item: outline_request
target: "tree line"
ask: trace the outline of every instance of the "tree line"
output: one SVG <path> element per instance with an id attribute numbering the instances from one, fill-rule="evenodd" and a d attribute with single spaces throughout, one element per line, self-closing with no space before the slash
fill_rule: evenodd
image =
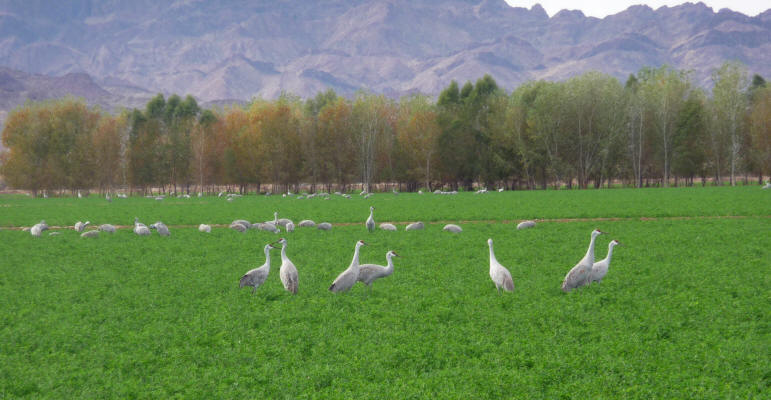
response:
<path id="1" fill-rule="evenodd" d="M 771 87 L 757 74 L 751 80 L 744 66 L 730 61 L 714 72 L 711 94 L 692 83 L 688 72 L 665 67 L 642 69 L 622 83 L 612 76 L 593 71 L 561 82 L 535 81 L 524 84 L 508 94 L 488 75 L 460 86 L 454 80 L 435 99 L 417 94 L 395 100 L 363 91 L 348 99 L 328 90 L 306 100 L 286 94 L 273 101 L 256 99 L 246 105 L 203 110 L 193 97 L 156 95 L 143 110 L 135 109 L 112 115 L 73 99 L 26 103 L 10 113 L 1 135 L 6 152 L 2 153 L 0 171 L 10 186 L 34 192 L 91 189 L 107 192 L 117 188 L 144 191 L 153 188 L 176 192 L 216 191 L 224 185 L 242 191 L 297 190 L 300 184 L 310 190 L 345 190 L 358 183 L 371 192 L 376 184 L 398 185 L 403 190 L 447 188 L 471 188 L 476 185 L 525 189 L 567 186 L 585 188 L 619 183 L 632 187 L 682 185 L 707 182 L 736 184 L 738 179 L 771 175 Z"/>

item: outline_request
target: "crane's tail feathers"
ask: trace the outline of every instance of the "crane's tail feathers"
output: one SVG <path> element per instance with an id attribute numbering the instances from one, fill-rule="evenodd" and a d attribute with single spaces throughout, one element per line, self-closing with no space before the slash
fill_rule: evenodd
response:
<path id="1" fill-rule="evenodd" d="M 335 284 L 333 283 L 329 288 L 328 290 L 334 292 L 335 290 Z"/>
<path id="2" fill-rule="evenodd" d="M 506 291 L 513 291 L 514 289 L 514 284 L 512 279 L 510 278 L 509 278 L 504 281 L 504 285 L 503 286 Z"/>

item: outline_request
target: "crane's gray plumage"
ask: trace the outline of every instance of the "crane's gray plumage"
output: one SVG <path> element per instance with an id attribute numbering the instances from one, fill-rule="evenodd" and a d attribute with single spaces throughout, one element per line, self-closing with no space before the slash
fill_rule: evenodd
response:
<path id="1" fill-rule="evenodd" d="M 90 223 L 90 221 L 87 221 L 84 223 L 80 221 L 78 221 L 74 226 L 74 230 L 75 230 L 81 234 Z"/>
<path id="2" fill-rule="evenodd" d="M 323 222 L 317 225 L 317 229 L 324 230 L 328 231 L 332 229 L 332 225 L 330 223 L 326 222 Z"/>
<path id="3" fill-rule="evenodd" d="M 496 259 L 493 249 L 493 240 L 488 238 L 490 265 L 489 274 L 499 293 L 501 288 L 505 291 L 514 291 L 514 284 L 510 272 L 502 265 Z"/>
<path id="4" fill-rule="evenodd" d="M 591 270 L 594 263 L 594 250 L 596 237 L 604 233 L 596 228 L 591 234 L 591 238 L 588 250 L 583 258 L 569 271 L 564 280 L 561 289 L 565 292 L 567 292 L 578 287 L 580 287 L 590 283 L 591 274 Z"/>
<path id="5" fill-rule="evenodd" d="M 536 223 L 535 222 L 531 220 L 527 220 L 522 222 L 517 225 L 517 230 L 525 229 L 529 228 L 534 227 Z"/>
<path id="6" fill-rule="evenodd" d="M 211 226 L 207 224 L 200 224 L 198 228 L 199 231 L 205 233 L 210 233 L 211 231 Z"/>
<path id="7" fill-rule="evenodd" d="M 600 283 L 607 273 L 609 268 L 614 247 L 618 245 L 622 245 L 615 239 L 609 243 L 608 249 L 608 253 L 604 259 L 593 264 L 591 271 L 591 282 L 596 282 Z"/>
<path id="8" fill-rule="evenodd" d="M 381 230 L 391 231 L 395 231 L 397 230 L 396 226 L 390 223 L 381 223 L 379 226 Z"/>
<path id="9" fill-rule="evenodd" d="M 375 280 L 389 276 L 393 273 L 394 270 L 393 257 L 400 257 L 395 251 L 388 251 L 386 255 L 387 262 L 387 266 L 383 266 L 374 264 L 364 264 L 360 265 L 357 281 L 362 282 L 370 288 L 372 284 Z"/>
<path id="10" fill-rule="evenodd" d="M 278 241 L 282 246 L 281 254 L 282 262 L 279 273 L 281 281 L 285 289 L 293 294 L 297 294 L 298 290 L 299 282 L 298 272 L 295 266 L 290 259 L 286 256 L 287 240 L 281 237 Z"/>
<path id="11" fill-rule="evenodd" d="M 111 233 L 115 233 L 116 231 L 116 227 L 110 224 L 101 224 L 103 225 L 99 225 L 98 229 L 103 232 Z"/>
<path id="12" fill-rule="evenodd" d="M 150 225 L 150 228 L 153 229 L 157 230 L 160 236 L 170 236 L 170 232 L 167 226 L 163 223 L 159 221 L 154 224 Z"/>
<path id="13" fill-rule="evenodd" d="M 243 225 L 248 229 L 252 228 L 252 224 L 248 221 L 240 219 L 239 220 L 235 220 L 230 224 L 239 224 Z"/>
<path id="14" fill-rule="evenodd" d="M 286 231 L 292 233 L 290 232 L 294 232 L 295 226 L 293 222 L 289 221 L 285 226 Z"/>
<path id="15" fill-rule="evenodd" d="M 414 223 L 412 223 L 406 226 L 405 230 L 408 231 L 416 230 L 420 230 L 424 229 L 424 225 L 423 222 L 419 222 L 421 221 Z"/>
<path id="16" fill-rule="evenodd" d="M 134 233 L 140 236 L 149 236 L 151 233 L 148 227 L 144 224 L 140 222 L 139 221 L 137 217 L 135 217 L 135 220 Z"/>
<path id="17" fill-rule="evenodd" d="M 243 233 L 247 231 L 248 229 L 247 227 L 242 224 L 238 223 L 231 223 L 229 226 L 229 228 Z"/>
<path id="18" fill-rule="evenodd" d="M 373 217 L 374 207 L 370 206 L 370 213 L 368 218 L 366 221 L 366 227 L 369 232 L 374 232 L 375 230 L 375 222 Z"/>
<path id="19" fill-rule="evenodd" d="M 38 223 L 30 228 L 30 234 L 35 237 L 40 237 L 43 229 L 41 227 Z"/>
<path id="20" fill-rule="evenodd" d="M 83 238 L 94 238 L 99 236 L 99 230 L 93 230 L 89 231 L 81 233 L 80 237 Z"/>
<path id="21" fill-rule="evenodd" d="M 264 247 L 264 251 L 266 260 L 263 265 L 247 272 L 239 279 L 239 287 L 249 286 L 253 286 L 252 295 L 256 292 L 257 288 L 261 286 L 266 280 L 270 271 L 270 250 L 274 248 L 272 244 L 268 244 Z"/>
<path id="22" fill-rule="evenodd" d="M 444 232 L 445 231 L 446 231 L 454 233 L 458 233 L 462 232 L 462 228 L 460 226 L 453 224 L 448 224 L 443 227 Z"/>
<path id="23" fill-rule="evenodd" d="M 358 240 L 355 246 L 355 251 L 350 266 L 337 277 L 329 288 L 329 290 L 335 293 L 340 292 L 348 291 L 357 281 L 359 273 L 359 257 L 360 247 L 367 244 L 362 240 Z"/>
<path id="24" fill-rule="evenodd" d="M 298 227 L 315 227 L 316 225 L 314 221 L 310 220 L 303 220 L 299 222 Z"/>

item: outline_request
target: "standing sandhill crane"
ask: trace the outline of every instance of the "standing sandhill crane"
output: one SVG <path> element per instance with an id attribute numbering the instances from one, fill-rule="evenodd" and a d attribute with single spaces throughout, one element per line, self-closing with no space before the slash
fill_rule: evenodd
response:
<path id="1" fill-rule="evenodd" d="M 150 228 L 153 229 L 157 230 L 160 236 L 170 236 L 170 232 L 167 226 L 163 223 L 159 221 L 154 224 L 150 225 Z"/>
<path id="2" fill-rule="evenodd" d="M 280 238 L 276 243 L 282 244 L 281 256 L 282 262 L 279 273 L 280 279 L 285 289 L 293 294 L 297 294 L 299 282 L 297 269 L 290 259 L 286 256 L 287 240 L 284 238 Z"/>
<path id="3" fill-rule="evenodd" d="M 448 224 L 443 227 L 444 232 L 445 231 L 446 231 L 454 233 L 458 233 L 462 232 L 462 228 L 460 226 L 453 224 Z"/>
<path id="4" fill-rule="evenodd" d="M 316 229 L 328 231 L 332 229 L 332 225 L 330 223 L 326 222 L 322 222 L 316 226 L 318 228 Z"/>
<path id="5" fill-rule="evenodd" d="M 239 287 L 249 286 L 253 286 L 252 294 L 256 293 L 256 289 L 262 285 L 266 280 L 270 271 L 270 250 L 275 248 L 272 244 L 268 244 L 264 247 L 264 251 L 266 260 L 263 265 L 247 272 L 239 279 Z"/>
<path id="6" fill-rule="evenodd" d="M 368 218 L 366 221 L 366 227 L 369 232 L 374 232 L 375 228 L 375 222 L 373 217 L 374 207 L 370 206 L 370 213 Z"/>
<path id="7" fill-rule="evenodd" d="M 87 221 L 84 223 L 80 221 L 78 221 L 74 226 L 74 230 L 75 230 L 81 234 L 90 223 L 90 221 Z"/>
<path id="8" fill-rule="evenodd" d="M 199 231 L 203 233 L 210 233 L 211 231 L 211 226 L 207 224 L 200 224 L 198 228 Z"/>
<path id="9" fill-rule="evenodd" d="M 420 230 L 424 229 L 424 225 L 422 221 L 421 223 L 419 220 L 419 222 L 408 224 L 405 229 L 407 231 L 416 230 Z"/>
<path id="10" fill-rule="evenodd" d="M 396 231 L 397 229 L 395 225 L 388 223 L 381 223 L 379 226 L 381 230 L 392 231 Z"/>
<path id="11" fill-rule="evenodd" d="M 520 230 L 534 227 L 536 223 L 535 222 L 531 220 L 527 220 L 522 222 L 517 225 L 517 230 Z"/>
<path id="12" fill-rule="evenodd" d="M 393 257 L 400 257 L 395 251 L 388 251 L 386 255 L 387 262 L 387 266 L 383 266 L 374 264 L 366 264 L 360 265 L 357 281 L 363 282 L 366 285 L 371 289 L 372 283 L 377 279 L 386 277 L 392 274 L 394 270 Z"/>
<path id="13" fill-rule="evenodd" d="M 134 233 L 140 236 L 149 236 L 151 233 L 148 227 L 144 224 L 138 221 L 138 218 L 135 217 L 135 220 Z"/>
<path id="14" fill-rule="evenodd" d="M 493 249 L 493 241 L 490 237 L 488 240 L 490 264 L 489 274 L 493 282 L 494 282 L 499 293 L 502 287 L 505 291 L 514 291 L 514 285 L 513 280 L 509 271 L 497 261 Z"/>
<path id="15" fill-rule="evenodd" d="M 595 241 L 598 236 L 604 233 L 598 229 L 592 231 L 589 247 L 584 257 L 569 271 L 564 280 L 561 288 L 565 293 L 575 288 L 583 286 L 590 282 L 591 274 L 591 270 L 594 263 L 594 251 Z"/>
<path id="16" fill-rule="evenodd" d="M 615 239 L 609 243 L 607 256 L 604 259 L 593 264 L 591 271 L 591 282 L 595 282 L 601 283 L 601 280 L 604 278 L 608 271 L 614 247 L 618 245 L 622 245 Z"/>
<path id="17" fill-rule="evenodd" d="M 285 226 L 286 231 L 291 233 L 292 232 L 294 231 L 295 227 L 294 223 L 291 221 L 289 221 Z"/>
<path id="18" fill-rule="evenodd" d="M 103 225 L 99 225 L 98 229 L 103 232 L 111 233 L 115 233 L 116 231 L 116 227 L 110 224 L 101 224 Z"/>
<path id="19" fill-rule="evenodd" d="M 356 242 L 353 258 L 349 267 L 340 274 L 337 277 L 329 288 L 329 290 L 335 293 L 347 291 L 356 283 L 358 278 L 360 265 L 359 264 L 359 257 L 360 247 L 366 244 L 362 239 Z"/>

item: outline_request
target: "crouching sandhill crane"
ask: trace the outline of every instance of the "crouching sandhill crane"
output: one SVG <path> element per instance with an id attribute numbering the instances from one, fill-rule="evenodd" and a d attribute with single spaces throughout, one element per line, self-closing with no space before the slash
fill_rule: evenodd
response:
<path id="1" fill-rule="evenodd" d="M 614 247 L 618 245 L 622 245 L 615 239 L 609 243 L 607 256 L 604 259 L 593 264 L 591 271 L 591 282 L 596 282 L 600 283 L 607 273 L 609 268 Z"/>
<path id="2" fill-rule="evenodd" d="M 502 287 L 505 291 L 514 291 L 514 284 L 510 272 L 498 262 L 495 256 L 493 248 L 493 240 L 488 238 L 489 253 L 490 265 L 489 274 L 493 282 L 494 282 L 499 293 Z"/>
<path id="3" fill-rule="evenodd" d="M 366 227 L 369 232 L 374 232 L 375 228 L 375 222 L 373 217 L 374 207 L 370 206 L 370 213 L 368 218 L 366 221 Z"/>
<path id="4" fill-rule="evenodd" d="M 249 286 L 253 286 L 252 294 L 256 293 L 256 289 L 262 285 L 266 280 L 270 271 L 270 250 L 274 248 L 273 244 L 268 244 L 264 247 L 264 251 L 266 260 L 263 265 L 247 272 L 239 279 L 239 287 Z"/>
<path id="5" fill-rule="evenodd" d="M 82 238 L 94 238 L 99 236 L 99 230 L 92 230 L 90 231 L 84 232 L 79 236 Z"/>
<path id="6" fill-rule="evenodd" d="M 140 222 L 139 221 L 137 217 L 135 217 L 134 229 L 134 233 L 140 236 L 149 236 L 151 233 L 148 227 L 144 224 Z"/>
<path id="7" fill-rule="evenodd" d="M 357 282 L 360 268 L 359 259 L 360 247 L 366 244 L 362 239 L 356 242 L 354 254 L 350 266 L 337 277 L 329 288 L 329 290 L 335 293 L 347 291 Z"/>
<path id="8" fill-rule="evenodd" d="M 525 221 L 524 221 L 518 224 L 516 229 L 519 230 L 530 228 L 534 227 L 536 225 L 535 221 L 529 220 Z"/>
<path id="9" fill-rule="evenodd" d="M 205 233 L 210 233 L 211 231 L 211 226 L 207 224 L 200 224 L 198 228 L 199 231 Z"/>
<path id="10" fill-rule="evenodd" d="M 419 222 L 413 223 L 408 224 L 405 229 L 407 231 L 416 230 L 420 230 L 424 229 L 424 223 L 420 221 Z"/>
<path id="11" fill-rule="evenodd" d="M 328 231 L 332 229 L 332 227 L 331 223 L 326 222 L 322 222 L 316 226 L 318 228 L 316 229 Z"/>
<path id="12" fill-rule="evenodd" d="M 314 221 L 310 220 L 303 220 L 299 222 L 298 226 L 301 227 L 315 227 L 316 225 Z"/>
<path id="13" fill-rule="evenodd" d="M 379 226 L 381 230 L 392 231 L 397 231 L 397 230 L 396 226 L 390 223 L 381 223 Z"/>
<path id="14" fill-rule="evenodd" d="M 605 233 L 596 228 L 591 234 L 591 238 L 588 250 L 585 255 L 567 274 L 562 284 L 561 288 L 565 293 L 575 288 L 590 284 L 591 270 L 594 263 L 594 250 L 596 238 L 600 235 Z"/>
<path id="15" fill-rule="evenodd" d="M 90 221 L 87 221 L 84 223 L 80 221 L 78 221 L 74 226 L 74 230 L 75 230 L 81 234 L 90 223 Z"/>
<path id="16" fill-rule="evenodd" d="M 286 256 L 287 240 L 284 238 L 280 238 L 276 243 L 282 244 L 281 256 L 282 262 L 279 273 L 280 279 L 285 289 L 293 294 L 297 294 L 299 283 L 298 272 L 295 266 L 290 259 Z"/>
<path id="17" fill-rule="evenodd" d="M 387 266 L 383 266 L 374 264 L 366 264 L 360 265 L 357 281 L 363 282 L 366 285 L 371 289 L 371 285 L 375 280 L 389 276 L 393 273 L 394 270 L 393 257 L 400 257 L 395 251 L 388 251 L 386 255 L 387 262 Z"/>
<path id="18" fill-rule="evenodd" d="M 458 233 L 462 232 L 462 228 L 460 226 L 453 224 L 448 224 L 443 227 L 443 231 L 446 231 L 454 233 Z"/>
<path id="19" fill-rule="evenodd" d="M 103 232 L 111 233 L 111 234 L 116 232 L 116 227 L 110 224 L 101 224 L 103 225 L 99 225 L 98 229 Z"/>

